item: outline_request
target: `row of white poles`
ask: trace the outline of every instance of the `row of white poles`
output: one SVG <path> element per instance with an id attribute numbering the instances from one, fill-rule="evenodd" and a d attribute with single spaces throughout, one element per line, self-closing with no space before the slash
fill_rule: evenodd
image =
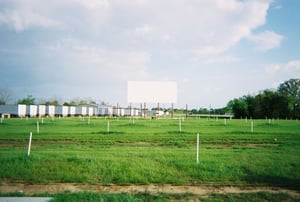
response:
<path id="1" fill-rule="evenodd" d="M 198 132 L 197 136 L 196 147 L 196 162 L 197 164 L 201 161 L 199 159 L 200 147 L 200 137 Z M 32 132 L 30 132 L 30 135 L 28 144 L 28 148 L 27 155 L 29 156 L 30 154 L 32 138 Z M 110 131 L 110 124 L 108 119 L 107 124 L 107 133 L 111 132 Z M 254 130 L 254 125 L 252 120 L 251 122 L 251 131 L 253 134 Z M 38 134 L 39 134 L 39 121 L 37 121 L 36 129 Z M 179 130 L 181 133 L 181 119 L 179 119 Z M 226 124 L 226 118 L 225 120 L 225 126 Z"/>
<path id="2" fill-rule="evenodd" d="M 200 145 L 200 141 L 199 132 L 197 135 L 197 139 L 196 154 L 196 162 L 197 164 L 201 161 L 199 161 Z M 30 156 L 31 147 L 32 137 L 32 132 L 30 132 L 30 134 L 28 144 L 27 156 Z M 107 127 L 107 132 L 109 132 L 109 121 Z"/>

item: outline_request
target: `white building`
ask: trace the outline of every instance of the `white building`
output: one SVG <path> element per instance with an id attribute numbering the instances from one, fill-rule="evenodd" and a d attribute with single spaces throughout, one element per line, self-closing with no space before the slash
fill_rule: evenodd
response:
<path id="1" fill-rule="evenodd" d="M 46 115 L 52 117 L 56 116 L 55 115 L 55 106 L 53 105 L 50 105 L 46 106 Z"/>
<path id="2" fill-rule="evenodd" d="M 98 106 L 97 115 L 102 116 L 112 116 L 113 114 L 113 107 L 111 106 L 100 105 L 102 106 Z"/>
<path id="3" fill-rule="evenodd" d="M 28 108 L 26 110 L 27 114 L 26 112 L 27 116 L 33 117 L 36 117 L 38 114 L 38 106 L 36 105 L 29 105 L 25 106 Z"/>
<path id="4" fill-rule="evenodd" d="M 124 109 L 124 116 L 138 116 L 139 114 L 139 110 L 134 108 L 129 109 L 131 108 L 126 108 L 128 109 Z"/>
<path id="5" fill-rule="evenodd" d="M 76 106 L 76 115 L 81 116 L 86 116 L 87 114 L 87 107 L 85 106 Z"/>
<path id="6" fill-rule="evenodd" d="M 69 106 L 56 106 L 55 109 L 55 114 L 56 116 L 60 116 L 65 117 L 69 115 Z"/>
<path id="7" fill-rule="evenodd" d="M 88 108 L 87 106 L 88 112 L 88 116 L 93 116 L 94 114 L 94 107 L 89 106 Z"/>
<path id="8" fill-rule="evenodd" d="M 1 117 L 6 114 L 10 116 L 25 117 L 26 115 L 26 105 L 20 104 L 16 105 L 0 105 L 0 111 Z"/>
<path id="9" fill-rule="evenodd" d="M 69 109 L 69 115 L 71 116 L 75 116 L 76 112 L 76 107 L 74 106 L 70 106 Z"/>
<path id="10" fill-rule="evenodd" d="M 46 106 L 44 105 L 38 105 L 38 113 L 39 117 L 44 117 L 46 114 Z"/>
<path id="11" fill-rule="evenodd" d="M 116 116 L 124 116 L 125 114 L 125 109 L 121 108 L 113 108 L 113 115 Z"/>

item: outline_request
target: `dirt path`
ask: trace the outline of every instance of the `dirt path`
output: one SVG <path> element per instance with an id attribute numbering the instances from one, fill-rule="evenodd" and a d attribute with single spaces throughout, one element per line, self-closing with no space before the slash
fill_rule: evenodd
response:
<path id="1" fill-rule="evenodd" d="M 166 193 L 167 194 L 182 194 L 187 193 L 192 194 L 196 196 L 203 197 L 208 196 L 214 193 L 224 194 L 235 193 L 248 193 L 264 191 L 274 193 L 279 193 L 283 192 L 288 194 L 294 198 L 300 198 L 300 191 L 291 190 L 279 188 L 269 187 L 262 187 L 244 186 L 240 187 L 236 186 L 203 186 L 205 185 L 197 186 L 176 186 L 167 184 L 161 185 L 154 184 L 144 185 L 131 185 L 127 186 L 113 185 L 109 186 L 97 185 L 83 184 L 67 183 L 45 184 L 37 184 L 33 185 L 18 183 L 2 183 L 0 186 L 0 192 L 4 193 L 17 192 L 23 192 L 27 195 L 35 194 L 40 193 L 56 193 L 68 191 L 72 192 L 89 191 L 94 191 L 114 193 L 125 193 L 123 192 L 131 193 L 148 192 L 152 194 Z"/>

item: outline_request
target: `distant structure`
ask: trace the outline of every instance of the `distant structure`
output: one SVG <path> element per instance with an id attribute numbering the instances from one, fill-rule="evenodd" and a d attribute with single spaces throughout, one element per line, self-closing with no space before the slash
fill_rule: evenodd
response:
<path id="1" fill-rule="evenodd" d="M 0 105 L 0 114 L 2 118 L 19 117 L 25 117 L 26 115 L 26 109 L 27 109 L 26 105 L 19 104 L 17 105 Z"/>
<path id="2" fill-rule="evenodd" d="M 173 111 L 174 105 L 177 101 L 177 82 L 171 81 L 128 81 L 127 84 L 127 98 L 128 104 L 129 102 L 131 107 L 132 103 L 136 103 L 140 104 L 140 115 L 146 117 L 148 114 L 147 106 L 146 108 L 147 103 L 153 103 L 157 104 L 157 109 L 155 113 L 153 114 L 156 116 L 160 116 L 164 113 L 160 109 L 160 104 L 164 103 L 173 105 L 172 106 L 172 117 L 173 115 Z"/>
<path id="3" fill-rule="evenodd" d="M 69 106 L 65 106 L 61 105 L 57 106 L 51 105 L 29 105 L 18 104 L 14 105 L 0 105 L 0 117 L 4 118 L 19 117 L 55 117 L 55 116 L 59 117 L 80 116 L 120 116 L 135 117 L 143 115 L 144 112 L 143 109 L 131 108 L 133 107 L 123 108 L 118 106 L 102 105 L 91 105 Z M 154 116 L 158 111 L 149 111 L 147 115 L 150 116 Z"/>

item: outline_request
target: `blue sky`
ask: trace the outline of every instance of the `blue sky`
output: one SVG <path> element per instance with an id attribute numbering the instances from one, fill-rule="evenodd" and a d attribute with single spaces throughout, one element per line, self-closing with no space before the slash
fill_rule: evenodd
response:
<path id="1" fill-rule="evenodd" d="M 48 1 L 31 0 L 0 0 L 0 88 L 9 88 L 14 94 L 14 100 L 31 95 L 40 100 L 59 99 L 63 101 L 88 98 L 98 101 L 104 101 L 114 105 L 127 106 L 127 81 L 133 80 L 156 81 L 177 81 L 178 95 L 176 107 L 185 107 L 186 103 L 191 108 L 225 107 L 229 100 L 248 94 L 255 94 L 264 89 L 276 88 L 280 83 L 292 78 L 300 78 L 300 1 L 296 0 L 166 0 L 55 0 Z"/>

